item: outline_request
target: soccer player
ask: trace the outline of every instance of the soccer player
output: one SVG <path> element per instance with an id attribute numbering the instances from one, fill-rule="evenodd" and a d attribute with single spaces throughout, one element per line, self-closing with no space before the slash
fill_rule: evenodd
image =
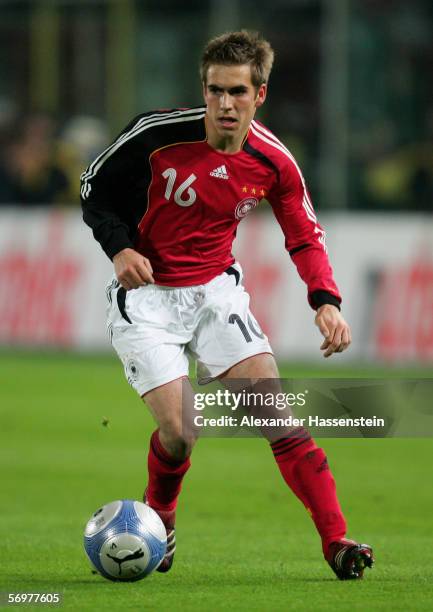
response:
<path id="1" fill-rule="evenodd" d="M 183 479 L 190 466 L 190 455 L 196 437 L 182 426 L 182 389 L 185 401 L 188 355 L 196 360 L 199 381 L 218 379 L 228 384 L 231 379 L 277 379 L 279 374 L 271 348 L 249 308 L 249 297 L 242 285 L 242 269 L 230 252 L 239 221 L 266 197 L 285 236 L 285 246 L 308 290 L 309 305 L 317 311 L 315 322 L 325 339 L 321 345 L 325 358 L 345 350 L 351 342 L 351 331 L 340 312 L 340 297 L 327 256 L 323 231 L 318 223 L 305 182 L 294 157 L 271 131 L 254 118 L 256 110 L 264 103 L 274 54 L 269 43 L 252 32 L 230 32 L 208 42 L 200 64 L 205 107 L 147 112 L 133 119 L 120 135 L 83 173 L 81 191 L 84 219 L 114 266 L 115 276 L 108 288 L 108 329 L 114 347 L 122 361 L 128 381 L 148 405 L 159 426 L 151 436 L 148 463 L 149 477 L 144 499 L 161 517 L 167 529 L 168 550 L 159 570 L 170 570 L 175 549 L 175 512 Z M 321 538 L 324 557 L 340 579 L 361 578 L 365 567 L 373 565 L 372 547 L 345 538 L 346 527 L 325 453 L 304 429 L 296 427 L 270 445 L 283 478 L 310 513 Z"/>

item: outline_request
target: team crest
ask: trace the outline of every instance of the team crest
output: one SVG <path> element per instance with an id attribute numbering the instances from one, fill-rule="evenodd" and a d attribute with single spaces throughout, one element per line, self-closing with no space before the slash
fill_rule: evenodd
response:
<path id="1" fill-rule="evenodd" d="M 237 204 L 235 212 L 235 217 L 239 220 L 246 216 L 247 214 L 257 206 L 259 202 L 257 198 L 251 197 L 247 197 L 242 200 Z"/>
<path id="2" fill-rule="evenodd" d="M 138 380 L 140 374 L 139 369 L 137 362 L 133 360 L 135 359 L 130 358 L 126 361 L 125 367 L 128 383 L 131 385 Z"/>

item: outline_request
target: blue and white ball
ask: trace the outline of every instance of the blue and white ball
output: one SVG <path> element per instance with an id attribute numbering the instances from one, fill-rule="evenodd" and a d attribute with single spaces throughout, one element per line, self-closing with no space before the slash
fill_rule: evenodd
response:
<path id="1" fill-rule="evenodd" d="M 109 580 L 118 581 L 137 581 L 147 576 L 157 568 L 163 559 L 166 551 L 166 529 L 158 514 L 148 506 L 138 501 L 122 500 L 112 502 L 102 507 L 96 511 L 86 525 L 84 536 L 84 547 L 90 561 L 96 571 Z"/>

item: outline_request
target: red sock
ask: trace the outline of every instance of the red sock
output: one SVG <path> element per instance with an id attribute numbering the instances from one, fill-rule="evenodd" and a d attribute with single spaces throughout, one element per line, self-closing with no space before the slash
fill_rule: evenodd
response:
<path id="1" fill-rule="evenodd" d="M 298 428 L 286 437 L 270 444 L 281 473 L 287 484 L 302 502 L 310 513 L 322 540 L 323 551 L 326 556 L 329 544 L 344 537 L 346 532 L 346 524 L 337 498 L 335 482 L 328 465 L 326 456 L 322 448 L 318 448 L 308 432 L 302 428 Z"/>
<path id="2" fill-rule="evenodd" d="M 183 478 L 190 466 L 190 458 L 180 461 L 176 460 L 165 450 L 160 441 L 157 429 L 151 436 L 148 458 L 148 470 L 149 476 L 147 488 L 145 493 L 146 499 L 149 505 L 156 510 L 173 512 L 175 510 Z"/>

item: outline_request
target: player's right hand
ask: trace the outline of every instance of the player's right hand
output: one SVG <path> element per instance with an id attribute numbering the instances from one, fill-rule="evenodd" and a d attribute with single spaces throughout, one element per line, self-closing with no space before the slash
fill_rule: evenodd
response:
<path id="1" fill-rule="evenodd" d="M 135 289 L 149 283 L 154 284 L 153 271 L 149 260 L 133 249 L 129 248 L 125 248 L 113 257 L 114 268 L 117 279 L 123 288 L 127 290 Z"/>

